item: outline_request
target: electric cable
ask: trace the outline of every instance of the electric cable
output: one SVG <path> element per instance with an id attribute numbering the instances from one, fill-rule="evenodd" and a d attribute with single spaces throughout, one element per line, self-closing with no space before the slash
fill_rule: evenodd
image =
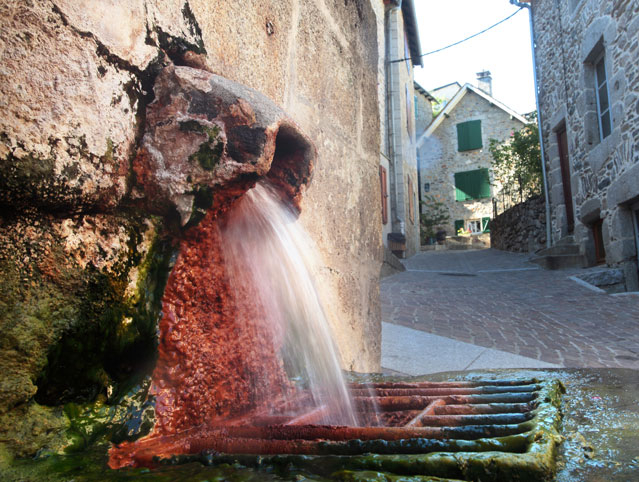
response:
<path id="1" fill-rule="evenodd" d="M 505 22 L 513 17 L 523 9 L 521 6 L 519 9 L 507 17 L 481 31 L 454 43 L 438 49 L 422 54 L 418 57 L 424 57 L 447 49 L 460 44 L 480 35 Z M 412 60 L 412 57 L 390 61 L 389 63 L 396 63 L 405 61 Z"/>

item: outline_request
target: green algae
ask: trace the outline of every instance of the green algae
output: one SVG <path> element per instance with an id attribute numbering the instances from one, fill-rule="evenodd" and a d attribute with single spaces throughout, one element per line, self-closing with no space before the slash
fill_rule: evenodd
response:
<path id="1" fill-rule="evenodd" d="M 193 202 L 191 214 L 183 229 L 187 230 L 192 227 L 197 226 L 206 215 L 208 210 L 213 205 L 213 188 L 205 185 L 197 185 L 192 192 L 193 196 Z"/>
<path id="2" fill-rule="evenodd" d="M 220 136 L 220 129 L 216 126 L 207 126 L 193 120 L 183 121 L 179 123 L 180 130 L 186 132 L 195 132 L 207 135 L 207 140 L 201 144 L 198 150 L 189 156 L 189 160 L 198 162 L 203 169 L 210 171 L 218 164 L 224 151 L 224 143 Z"/>
<path id="3" fill-rule="evenodd" d="M 336 480 L 347 482 L 460 482 L 453 479 L 447 479 L 429 476 L 399 476 L 385 473 L 370 471 L 358 471 L 342 470 L 332 474 L 332 477 Z"/>
<path id="4" fill-rule="evenodd" d="M 69 455 L 43 455 L 32 460 L 15 460 L 5 464 L 0 463 L 0 479 L 4 481 L 37 482 L 49 481 L 54 482 L 68 481 L 83 482 L 119 482 L 142 481 L 165 482 L 263 482 L 289 480 L 322 482 L 328 480 L 311 474 L 297 476 L 291 479 L 284 479 L 268 472 L 260 472 L 235 464 L 224 464 L 214 467 L 206 467 L 196 463 L 191 463 L 178 466 L 165 466 L 153 470 L 141 469 L 110 470 L 107 465 L 107 455 L 103 447 L 94 447 L 86 452 Z"/>
<path id="5" fill-rule="evenodd" d="M 156 348 L 156 329 L 160 308 L 161 294 L 168 275 L 168 264 L 172 252 L 165 241 L 156 237 L 144 260 L 138 248 L 141 242 L 141 220 L 134 220 L 129 225 L 129 240 L 128 253 L 109 271 L 100 270 L 90 265 L 83 270 L 75 270 L 69 274 L 81 281 L 79 289 L 71 293 L 66 293 L 67 301 L 75 306 L 73 319 L 62 320 L 66 323 L 59 338 L 49 347 L 46 365 L 37 379 L 38 391 L 35 400 L 42 404 L 53 405 L 74 401 L 92 400 L 100 394 L 119 390 L 117 385 L 125 381 L 134 373 L 153 361 Z M 139 279 L 135 294 L 131 298 L 127 294 L 128 278 L 132 268 L 140 266 Z"/>
<path id="6" fill-rule="evenodd" d="M 126 440 L 148 432 L 152 425 L 152 410 L 147 406 L 137 408 L 131 400 L 131 391 L 153 367 L 157 351 L 157 325 L 160 314 L 162 296 L 175 250 L 170 241 L 162 236 L 159 219 L 150 222 L 155 226 L 149 229 L 149 220 L 131 214 L 124 223 L 128 232 L 128 244 L 119 260 L 108 269 L 98 269 L 90 264 L 83 268 L 70 261 L 59 243 L 50 236 L 45 242 L 37 237 L 30 242 L 30 251 L 24 253 L 12 247 L 0 262 L 4 278 L 0 288 L 0 324 L 4 336 L 0 338 L 0 365 L 5 375 L 0 382 L 0 445 L 16 456 L 30 456 L 38 451 L 59 452 L 65 447 L 82 450 L 101 439 Z M 153 231 L 149 249 L 142 251 L 143 231 Z M 133 270 L 137 270 L 135 290 L 128 286 Z M 48 224 L 41 219 L 32 222 L 47 231 Z M 1 255 L 12 242 L 3 239 Z M 14 261 L 22 258 L 31 260 L 22 264 Z M 125 395 L 130 398 L 123 406 L 120 402 Z"/>

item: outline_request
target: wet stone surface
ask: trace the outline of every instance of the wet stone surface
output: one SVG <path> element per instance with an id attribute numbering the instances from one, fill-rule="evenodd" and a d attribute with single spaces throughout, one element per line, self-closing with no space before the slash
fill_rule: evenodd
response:
<path id="1" fill-rule="evenodd" d="M 463 381 L 522 378 L 559 379 L 566 387 L 562 408 L 563 416 L 562 434 L 565 439 L 559 450 L 556 480 L 560 482 L 626 481 L 635 480 L 639 470 L 639 409 L 636 402 L 639 392 L 639 371 L 623 369 L 574 369 L 570 370 L 500 370 L 442 373 L 425 377 L 406 379 L 412 381 Z M 207 466 L 197 463 L 174 460 L 178 465 L 166 465 L 155 470 L 131 469 L 112 471 L 105 469 L 106 460 L 101 447 L 97 446 L 94 451 L 69 457 L 44 456 L 18 462 L 8 471 L 0 472 L 3 480 L 74 480 L 78 481 L 119 480 L 287 480 L 410 481 L 439 480 L 424 476 L 404 476 L 373 471 L 337 470 L 327 477 L 291 465 L 279 466 L 263 462 L 250 469 L 233 458 L 214 466 Z M 377 377 L 377 381 L 389 381 L 390 377 Z"/>

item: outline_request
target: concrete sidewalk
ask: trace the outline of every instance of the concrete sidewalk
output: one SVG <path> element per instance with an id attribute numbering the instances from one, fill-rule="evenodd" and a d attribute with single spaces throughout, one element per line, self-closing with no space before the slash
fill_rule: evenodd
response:
<path id="1" fill-rule="evenodd" d="M 407 271 L 384 279 L 381 286 L 383 320 L 382 365 L 386 371 L 414 375 L 444 371 L 486 368 L 619 367 L 639 369 L 639 296 L 613 296 L 592 291 L 570 279 L 578 270 L 546 271 L 528 262 L 528 256 L 489 249 L 473 251 L 438 251 L 424 252 L 404 261 Z"/>
<path id="2" fill-rule="evenodd" d="M 382 323 L 382 366 L 386 373 L 415 376 L 448 371 L 457 371 L 479 369 L 516 368 L 558 368 L 560 366 L 494 349 L 479 346 L 405 327 L 388 323 Z"/>

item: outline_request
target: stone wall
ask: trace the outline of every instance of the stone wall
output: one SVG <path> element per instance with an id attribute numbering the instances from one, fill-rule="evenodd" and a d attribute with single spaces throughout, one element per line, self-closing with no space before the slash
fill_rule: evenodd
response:
<path id="1" fill-rule="evenodd" d="M 431 102 L 428 97 L 420 92 L 416 88 L 415 92 L 416 104 L 416 123 L 415 121 L 417 139 L 421 136 L 433 119 L 433 111 Z"/>
<path id="2" fill-rule="evenodd" d="M 528 253 L 536 251 L 545 247 L 546 240 L 545 207 L 544 197 L 540 195 L 529 199 L 522 203 L 516 205 L 497 216 L 490 222 L 490 240 L 492 248 L 507 251 Z"/>
<path id="3" fill-rule="evenodd" d="M 178 252 L 179 241 L 208 209 L 222 209 L 219 186 L 235 186 L 228 196 L 237 196 L 267 170 L 275 154 L 275 131 L 292 140 L 306 138 L 315 148 L 313 180 L 299 191 L 300 219 L 317 245 L 323 261 L 317 272 L 317 283 L 325 297 L 344 368 L 363 372 L 380 369 L 380 312 L 378 282 L 383 255 L 380 230 L 378 163 L 380 148 L 379 114 L 377 93 L 379 1 L 287 0 L 254 0 L 235 2 L 134 0 L 129 2 L 60 0 L 4 1 L 0 7 L 0 94 L 4 110 L 0 125 L 0 265 L 5 283 L 0 288 L 0 329 L 3 333 L 0 354 L 0 436 L 18 454 L 30 454 L 44 446 L 52 447 L 64 421 L 55 405 L 70 400 L 90 400 L 117 392 L 119 383 L 153 357 L 156 329 L 164 284 Z M 164 141 L 164 147 L 181 149 L 185 137 L 209 153 L 223 154 L 224 165 L 218 169 L 189 152 L 176 153 L 193 162 L 188 176 L 179 168 L 180 183 L 173 183 L 170 160 L 158 154 L 146 128 L 164 133 L 162 121 L 147 119 L 159 77 L 186 88 L 172 115 L 197 116 L 201 124 L 185 122 Z M 248 101 L 234 100 L 225 106 L 226 123 L 241 120 L 236 131 L 218 132 L 209 100 L 210 72 L 263 94 L 267 99 L 257 107 L 250 102 L 260 96 L 250 90 L 242 90 Z M 239 150 L 246 163 L 231 156 Z"/>
<path id="4" fill-rule="evenodd" d="M 454 173 L 491 167 L 492 157 L 488 149 L 490 139 L 506 140 L 514 130 L 520 129 L 524 124 L 484 98 L 469 90 L 430 136 L 425 138 L 419 147 L 418 154 L 420 161 L 422 196 L 429 195 L 446 206 L 451 219 L 444 227 L 448 235 L 454 234 L 454 220 L 462 220 L 479 219 L 493 216 L 492 198 L 479 199 L 462 202 L 456 201 Z M 458 152 L 457 124 L 471 120 L 481 120 L 482 138 L 483 148 L 462 152 Z M 424 192 L 424 186 L 427 182 L 430 188 L 429 192 Z M 498 191 L 499 187 L 492 187 L 493 195 Z"/>
<path id="5" fill-rule="evenodd" d="M 568 2 L 541 0 L 533 3 L 533 14 L 536 43 L 537 70 L 540 88 L 540 103 L 543 139 L 545 146 L 552 220 L 551 230 L 553 243 L 570 234 L 568 226 L 557 137 L 557 132 L 566 127 L 570 173 L 565 182 L 571 187 L 575 221 L 574 234 L 575 240 L 591 263 L 595 263 L 595 247 L 592 228 L 601 219 L 606 263 L 624 270 L 630 289 L 639 289 L 637 278 L 637 250 L 632 218 L 632 206 L 639 198 L 639 112 L 637 108 L 637 93 L 639 89 L 639 64 L 635 61 L 639 55 L 639 3 L 622 0 L 607 1 L 587 0 Z M 600 140 L 593 63 L 604 54 L 612 128 L 611 134 Z"/>

